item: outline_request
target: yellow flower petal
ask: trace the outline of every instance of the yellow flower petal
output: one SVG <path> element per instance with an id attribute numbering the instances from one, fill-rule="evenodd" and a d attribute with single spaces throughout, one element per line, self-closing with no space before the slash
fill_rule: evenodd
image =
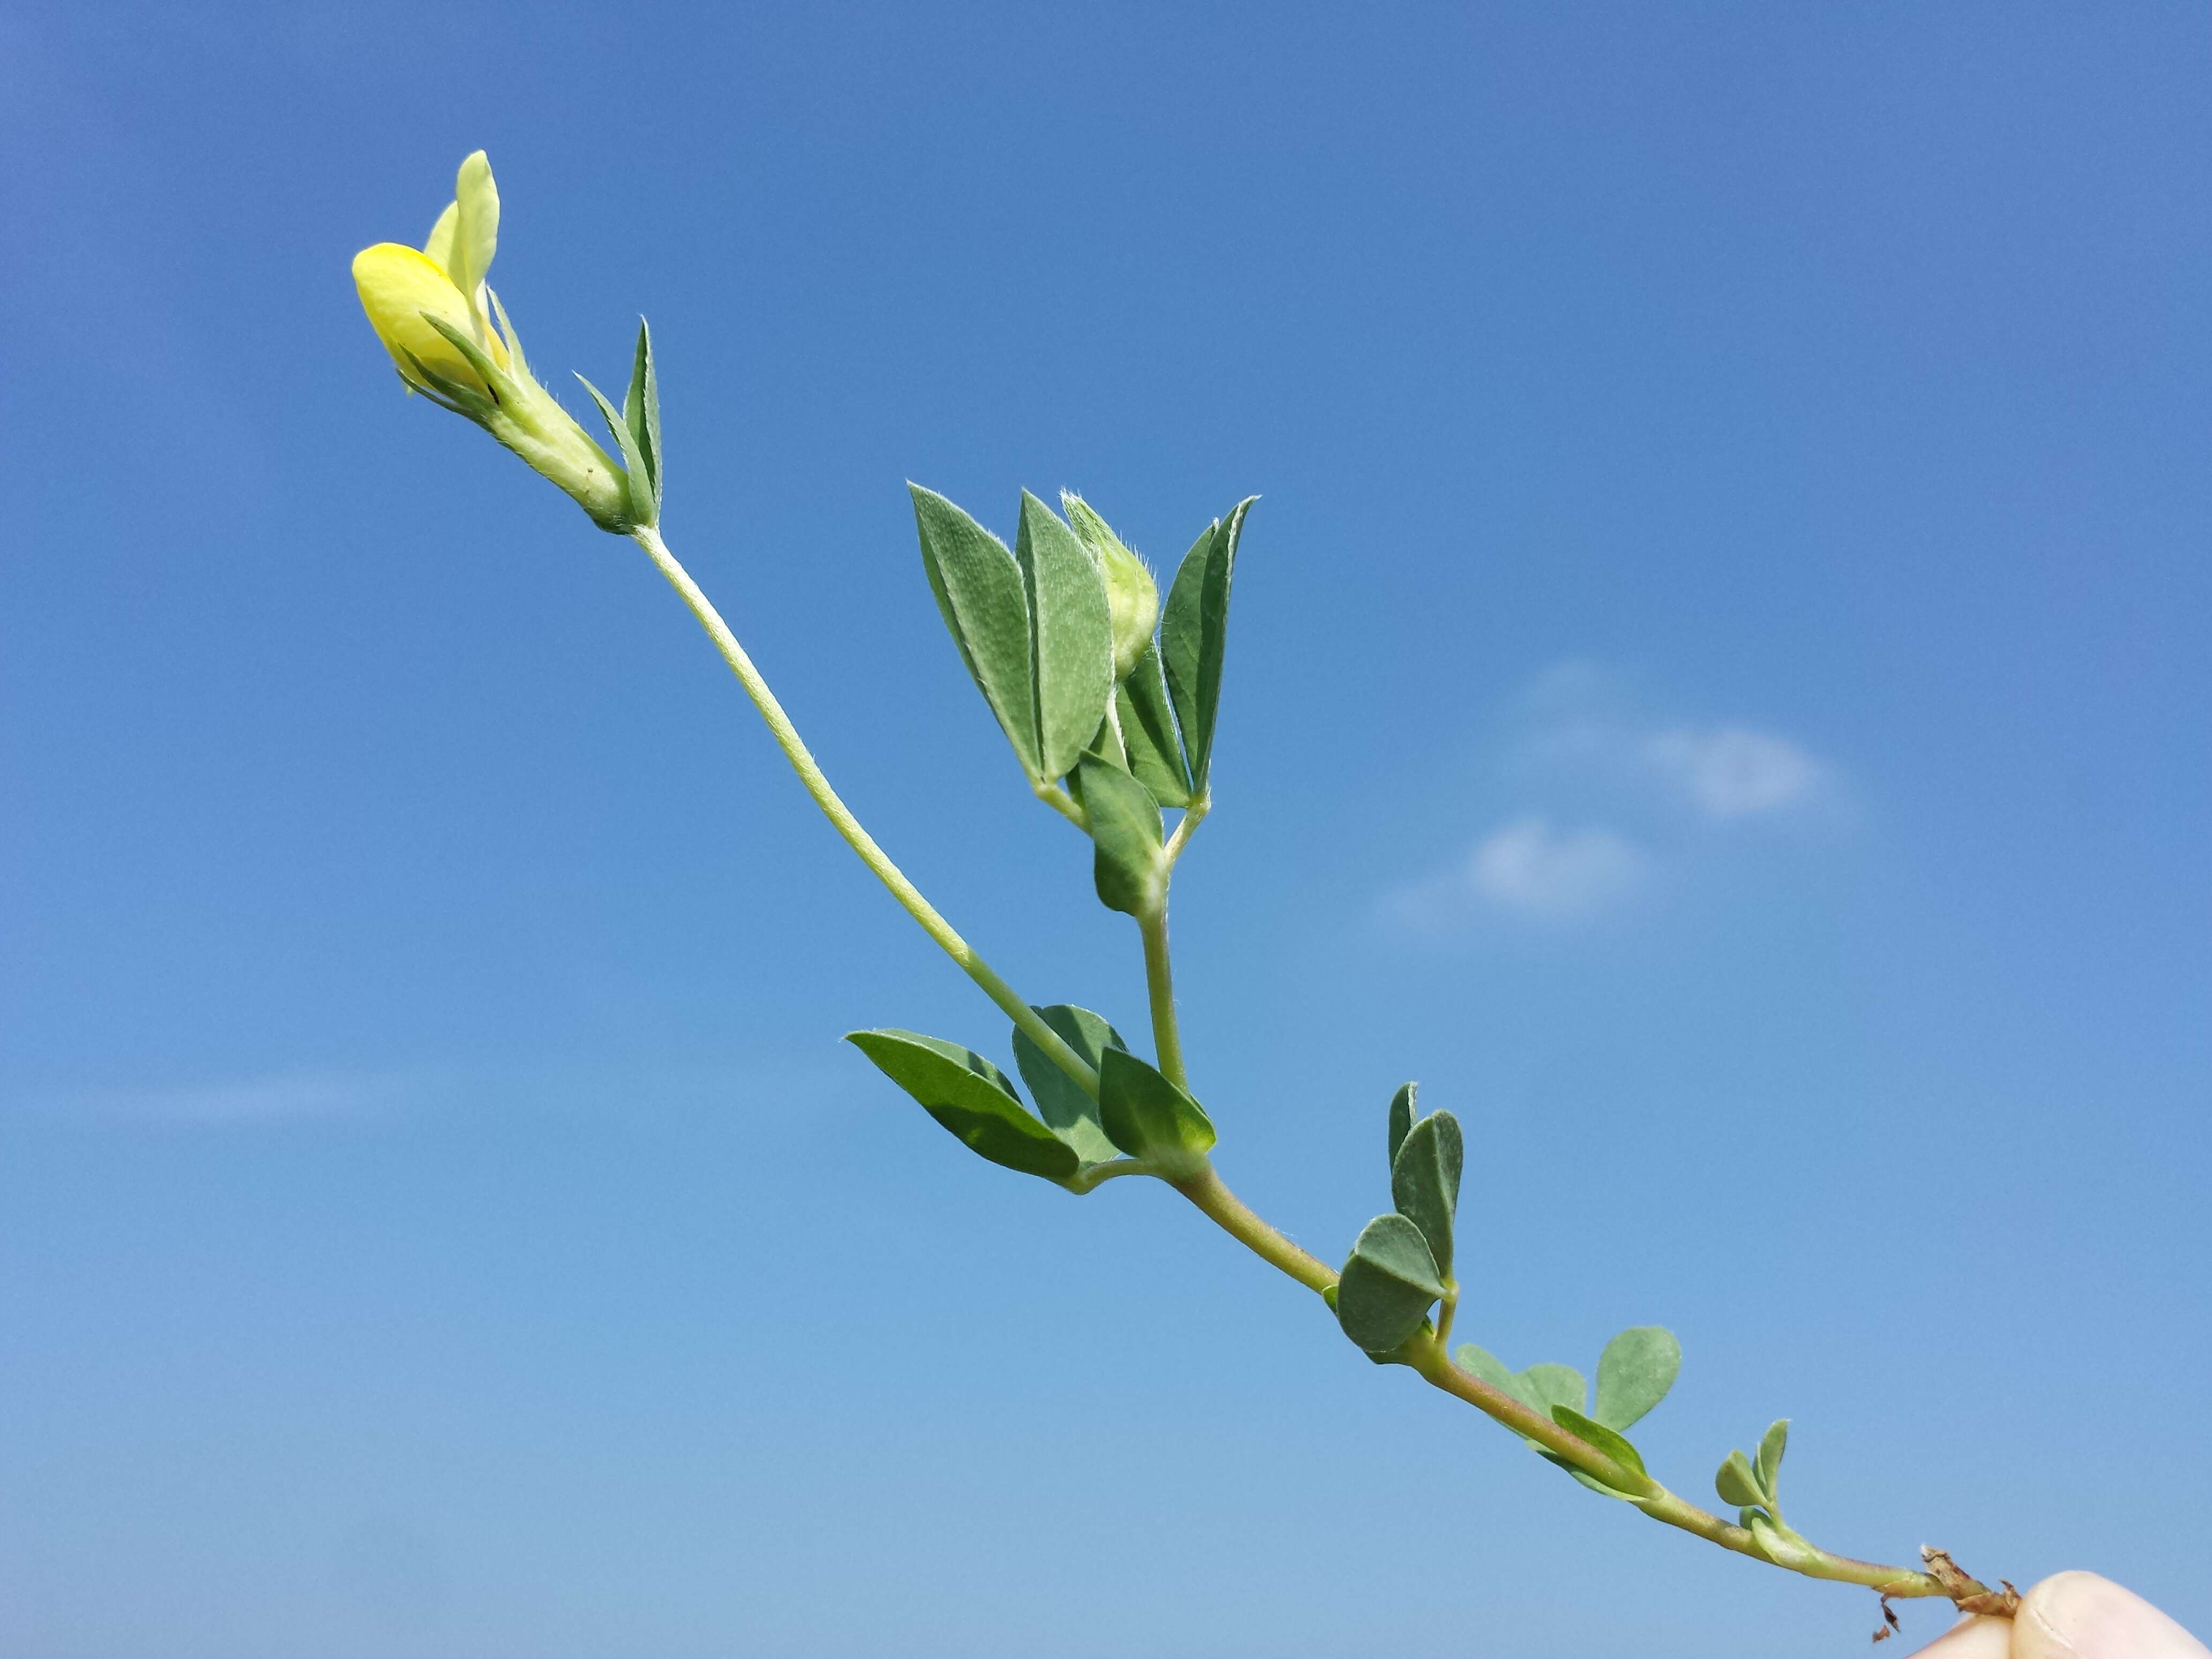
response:
<path id="1" fill-rule="evenodd" d="M 448 203 L 435 223 L 423 248 L 425 254 L 450 276 L 453 270 L 453 254 L 459 210 L 457 203 Z"/>
<path id="2" fill-rule="evenodd" d="M 404 378 L 419 386 L 424 384 L 408 360 L 408 353 L 443 376 L 472 390 L 488 390 L 465 356 L 424 319 L 423 313 L 434 314 L 464 333 L 477 334 L 477 323 L 467 301 L 446 272 L 427 253 L 399 244 L 382 243 L 362 251 L 353 261 L 353 272 L 365 313 Z M 507 350 L 495 332 L 486 330 L 479 336 L 486 356 L 502 368 L 509 363 Z"/>
<path id="3" fill-rule="evenodd" d="M 465 295 L 476 296 L 486 278 L 495 252 L 500 212 L 499 194 L 484 151 L 472 152 L 459 167 L 456 184 L 457 221 L 450 258 L 444 262 L 456 287 Z"/>

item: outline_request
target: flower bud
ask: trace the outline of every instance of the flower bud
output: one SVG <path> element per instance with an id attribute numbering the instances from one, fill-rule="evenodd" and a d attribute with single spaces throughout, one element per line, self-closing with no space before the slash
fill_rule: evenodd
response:
<path id="1" fill-rule="evenodd" d="M 423 250 L 389 242 L 372 246 L 356 256 L 352 270 L 365 313 L 409 389 L 477 423 L 574 499 L 600 527 L 622 534 L 650 518 L 635 511 L 624 472 L 531 374 L 510 321 L 484 280 L 495 253 L 500 209 L 496 188 L 483 151 L 465 160 L 458 174 L 455 198 L 441 213 Z"/>
<path id="2" fill-rule="evenodd" d="M 1101 566 L 1109 599 L 1112 627 L 1115 677 L 1117 683 L 1129 676 L 1152 639 L 1160 611 L 1158 584 L 1149 569 L 1081 497 L 1063 490 L 1061 500 L 1070 524 Z"/>

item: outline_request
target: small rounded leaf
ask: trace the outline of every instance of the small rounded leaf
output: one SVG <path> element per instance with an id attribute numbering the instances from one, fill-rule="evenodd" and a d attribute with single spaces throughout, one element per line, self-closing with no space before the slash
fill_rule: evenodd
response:
<path id="1" fill-rule="evenodd" d="M 1429 1308 L 1445 1293 L 1420 1230 L 1404 1217 L 1395 1213 L 1374 1218 L 1361 1232 L 1340 1279 L 1336 1313 L 1347 1336 L 1370 1354 L 1393 1351 L 1420 1329 Z"/>
<path id="2" fill-rule="evenodd" d="M 1392 1194 L 1395 1207 L 1421 1229 L 1441 1277 L 1451 1278 L 1454 1254 L 1454 1221 L 1463 1163 L 1462 1133 L 1455 1117 L 1448 1112 L 1438 1111 L 1413 1124 L 1400 1145 L 1392 1166 Z"/>
<path id="3" fill-rule="evenodd" d="M 1762 1506 L 1769 1502 L 1768 1496 L 1762 1489 L 1750 1461 L 1739 1449 L 1731 1451 L 1718 1469 L 1715 1480 L 1716 1492 L 1725 1503 L 1741 1507 Z"/>
<path id="4" fill-rule="evenodd" d="M 1641 1419 L 1665 1397 L 1679 1374 L 1682 1355 L 1678 1340 L 1667 1329 L 1654 1326 L 1633 1328 L 1620 1332 L 1607 1344 L 1597 1367 L 1595 1402 L 1591 1413 L 1597 1421 L 1622 1431 Z"/>

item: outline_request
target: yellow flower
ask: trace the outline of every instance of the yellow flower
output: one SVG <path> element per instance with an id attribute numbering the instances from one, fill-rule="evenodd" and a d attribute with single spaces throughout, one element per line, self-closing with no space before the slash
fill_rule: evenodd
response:
<path id="1" fill-rule="evenodd" d="M 497 246 L 499 195 L 484 152 L 477 151 L 460 164 L 453 202 L 443 210 L 422 251 L 391 241 L 374 245 L 356 254 L 351 267 L 364 312 L 409 388 L 473 421 L 576 500 L 601 527 L 620 533 L 654 520 L 658 497 L 649 488 L 633 501 L 626 475 L 532 377 L 508 319 L 484 281 Z"/>
<path id="2" fill-rule="evenodd" d="M 363 250 L 353 261 L 353 273 L 365 312 L 398 370 L 412 388 L 426 391 L 436 389 L 421 371 L 425 368 L 489 398 L 490 390 L 459 349 L 426 319 L 434 315 L 477 342 L 480 347 L 501 368 L 511 366 L 511 356 L 501 337 L 483 325 L 479 313 L 430 253 L 395 243 L 380 243 Z"/>

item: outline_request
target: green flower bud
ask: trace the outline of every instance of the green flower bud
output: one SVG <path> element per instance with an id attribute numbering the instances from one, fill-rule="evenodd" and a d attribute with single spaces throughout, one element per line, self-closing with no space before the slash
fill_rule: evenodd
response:
<path id="1" fill-rule="evenodd" d="M 1109 597 L 1114 647 L 1114 671 L 1116 682 L 1127 678 L 1152 641 L 1159 616 L 1160 595 L 1155 578 L 1139 556 L 1119 538 L 1101 516 L 1079 495 L 1062 490 L 1061 501 L 1069 523 L 1101 566 Z"/>

